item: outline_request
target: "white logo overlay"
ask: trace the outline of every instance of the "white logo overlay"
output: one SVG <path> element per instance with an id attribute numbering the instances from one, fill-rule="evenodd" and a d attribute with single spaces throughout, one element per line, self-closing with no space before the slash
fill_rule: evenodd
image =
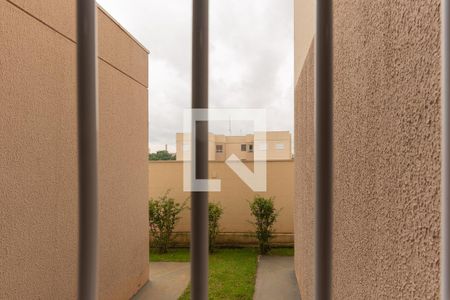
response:
<path id="1" fill-rule="evenodd" d="M 217 121 L 252 121 L 254 125 L 253 158 L 253 173 L 234 153 L 225 159 L 225 163 L 235 172 L 237 176 L 255 192 L 265 192 L 267 188 L 266 179 L 267 168 L 266 163 L 266 109 L 184 109 L 183 136 L 183 179 L 184 191 L 189 192 L 221 192 L 221 179 L 197 179 L 195 167 L 195 142 L 195 130 L 191 130 L 198 121 L 206 121 L 210 122 Z"/>

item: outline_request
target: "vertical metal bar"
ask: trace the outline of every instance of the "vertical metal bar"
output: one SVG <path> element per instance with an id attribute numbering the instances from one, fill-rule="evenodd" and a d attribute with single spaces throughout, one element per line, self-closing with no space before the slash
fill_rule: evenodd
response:
<path id="1" fill-rule="evenodd" d="M 333 189 L 332 185 L 333 173 L 333 57 L 333 39 L 332 25 L 333 21 L 332 10 L 332 0 L 317 0 L 316 14 L 316 78 L 315 83 L 316 105 L 316 114 L 315 119 L 316 133 L 316 214 L 315 237 L 315 299 L 322 300 L 326 300 L 331 299 L 332 239 L 332 199 Z"/>
<path id="2" fill-rule="evenodd" d="M 204 300 L 208 299 L 208 192 L 197 192 L 193 191 L 191 195 L 191 299 L 200 300 Z M 209 4 L 207 0 L 193 0 L 193 13 L 192 66 L 192 109 L 208 109 L 208 17 Z M 194 179 L 208 179 L 208 121 L 202 121 L 194 123 L 192 129 L 196 131 L 195 138 L 195 154 L 195 165 L 196 175 Z"/>
<path id="3" fill-rule="evenodd" d="M 97 184 L 98 120 L 97 73 L 97 41 L 96 18 L 96 0 L 77 0 L 77 59 L 78 105 L 78 132 L 79 174 L 79 261 L 78 294 L 79 299 L 86 300 L 92 300 L 97 299 L 97 272 L 98 222 L 98 189 Z"/>
<path id="4" fill-rule="evenodd" d="M 441 52 L 442 58 L 442 76 L 441 80 L 442 90 L 441 103 L 442 133 L 441 159 L 442 163 L 441 170 L 441 184 L 442 188 L 441 197 L 441 288 L 441 299 L 450 299 L 450 181 L 450 93 L 450 88 L 449 84 L 450 76 L 450 5 L 449 0 L 442 0 L 442 31 L 441 29 L 442 38 Z"/>

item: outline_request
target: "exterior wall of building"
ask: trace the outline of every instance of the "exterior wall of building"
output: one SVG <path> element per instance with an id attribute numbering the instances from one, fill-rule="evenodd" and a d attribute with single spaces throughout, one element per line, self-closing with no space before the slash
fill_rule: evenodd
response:
<path id="1" fill-rule="evenodd" d="M 183 161 L 185 157 L 191 158 L 190 157 L 190 145 L 189 138 L 190 140 L 190 135 L 189 133 L 186 137 L 187 141 L 185 141 L 185 137 L 183 133 L 176 133 L 176 160 L 179 161 Z M 217 154 L 216 153 L 216 144 L 218 141 L 222 144 L 222 138 L 218 137 L 211 133 L 209 133 L 208 138 L 208 154 L 209 160 L 214 160 Z"/>
<path id="2" fill-rule="evenodd" d="M 253 160 L 256 152 L 266 152 L 266 160 L 287 160 L 292 158 L 291 135 L 288 131 L 270 131 L 266 133 L 266 143 L 262 143 L 258 133 L 256 135 L 250 134 L 243 136 L 235 136 L 215 135 L 209 132 L 209 161 L 224 161 L 229 158 L 232 154 L 236 155 L 239 159 L 251 161 Z M 189 144 L 184 142 L 183 133 L 177 133 L 176 138 L 177 143 L 176 148 L 176 156 L 178 161 L 182 161 L 186 157 L 190 157 Z M 217 151 L 217 146 L 222 146 L 222 152 Z M 246 144 L 246 150 L 242 151 L 241 146 Z M 262 149 L 261 146 L 257 146 L 258 143 L 264 147 Z M 250 144 L 254 149 L 250 150 Z"/>
<path id="3" fill-rule="evenodd" d="M 190 152 L 187 151 L 187 144 L 184 142 L 183 135 L 182 133 L 176 133 L 176 160 L 183 160 L 184 156 L 190 156 Z M 209 148 L 211 147 L 210 145 Z"/>
<path id="4" fill-rule="evenodd" d="M 333 299 L 439 299 L 440 149 L 440 0 L 408 2 L 383 0 L 379 1 L 336 1 L 334 5 L 334 67 L 335 93 L 334 108 L 334 174 Z M 313 299 L 314 256 L 314 54 L 312 46 L 296 83 L 295 186 L 296 273 L 303 299 Z"/>
<path id="5" fill-rule="evenodd" d="M 36 1 L 12 0 L 0 2 L 0 35 L 2 43 L 0 50 L 1 107 L 0 122 L 1 141 L 0 150 L 0 227 L 0 299 L 77 299 L 78 227 L 76 81 L 75 1 L 40 0 Z M 148 53 L 100 9 L 98 15 L 99 37 L 99 100 L 100 110 L 99 131 L 100 135 L 99 172 L 100 215 L 99 292 L 100 299 L 129 299 L 148 279 L 148 224 L 147 209 L 148 181 L 147 158 L 147 67 Z"/>
<path id="6" fill-rule="evenodd" d="M 289 132 L 268 132 L 266 138 L 266 146 L 265 146 L 267 154 L 268 159 L 274 160 L 283 159 L 288 159 L 292 158 L 292 154 L 291 135 Z M 256 148 L 255 151 L 259 151 Z"/>
<path id="7" fill-rule="evenodd" d="M 246 160 L 250 161 L 254 159 L 254 152 L 249 150 L 249 145 L 253 145 L 254 141 L 253 135 L 247 135 L 245 136 L 216 136 L 217 138 L 221 137 L 223 139 L 224 151 L 223 153 L 216 153 L 216 161 L 225 161 L 229 156 L 233 154 L 237 157 L 242 160 Z M 240 147 L 245 144 L 245 151 Z M 216 141 L 216 145 L 219 144 L 219 141 Z"/>
<path id="8" fill-rule="evenodd" d="M 314 178 L 315 174 L 314 153 L 314 85 L 314 47 L 312 43 L 309 54 L 305 60 L 305 64 L 295 87 L 295 113 L 294 156 L 296 157 L 295 164 L 295 203 L 294 207 L 295 255 L 295 270 L 301 297 L 306 300 L 314 299 L 313 288 L 314 290 L 314 223 L 315 214 L 314 207 Z"/>
<path id="9" fill-rule="evenodd" d="M 268 197 L 274 195 L 276 207 L 282 209 L 277 223 L 275 227 L 277 234 L 274 243 L 293 244 L 293 194 L 294 188 L 293 181 L 294 161 L 289 159 L 284 161 L 267 161 L 267 192 L 255 193 L 223 162 L 209 162 L 209 169 L 210 178 L 221 180 L 221 192 L 210 193 L 209 197 L 211 202 L 219 201 L 225 210 L 220 225 L 222 234 L 219 242 L 230 244 L 254 243 L 255 239 L 249 239 L 249 232 L 253 232 L 253 226 L 248 222 L 251 218 L 249 207 L 247 200 L 251 200 L 257 194 Z M 183 161 L 153 161 L 148 164 L 149 176 L 149 193 L 151 198 L 156 198 L 162 195 L 170 189 L 170 196 L 181 202 L 191 197 L 189 192 L 183 192 Z M 176 229 L 178 233 L 190 232 L 190 211 L 186 210 L 182 215 Z M 186 241 L 186 236 L 181 235 L 179 241 Z M 252 162 L 246 162 L 247 167 L 251 166 Z"/>
<path id="10" fill-rule="evenodd" d="M 295 83 L 300 75 L 304 63 L 309 50 L 309 46 L 314 36 L 315 28 L 315 10 L 316 0 L 294 0 L 294 45 L 295 49 L 294 56 L 294 61 L 295 65 L 294 69 Z"/>

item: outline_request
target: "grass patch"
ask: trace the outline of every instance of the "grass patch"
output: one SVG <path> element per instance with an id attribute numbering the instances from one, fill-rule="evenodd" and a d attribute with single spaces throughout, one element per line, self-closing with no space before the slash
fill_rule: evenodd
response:
<path id="1" fill-rule="evenodd" d="M 285 247 L 281 248 L 272 248 L 269 254 L 269 255 L 276 256 L 294 256 L 294 248 L 292 247 Z"/>
<path id="2" fill-rule="evenodd" d="M 245 248 L 239 249 L 218 249 L 217 252 L 209 256 L 209 286 L 208 299 L 230 299 L 251 300 L 253 297 L 256 272 L 257 262 L 257 251 L 253 248 Z M 188 288 L 180 298 L 182 300 L 190 299 L 190 289 Z"/>
<path id="3" fill-rule="evenodd" d="M 150 261 L 155 262 L 189 262 L 190 260 L 189 248 L 174 248 L 168 249 L 168 253 L 163 254 L 159 254 L 157 249 L 150 249 Z"/>
<path id="4" fill-rule="evenodd" d="M 219 248 L 215 253 L 209 256 L 209 299 L 223 299 L 250 300 L 253 298 L 256 273 L 258 252 L 256 248 Z M 158 254 L 157 249 L 151 249 L 150 254 L 150 261 L 157 262 L 188 262 L 190 259 L 189 248 L 171 248 L 167 254 Z M 294 256 L 294 248 L 273 248 L 269 255 L 280 256 Z M 188 287 L 180 299 L 185 300 L 190 299 L 190 288 Z"/>

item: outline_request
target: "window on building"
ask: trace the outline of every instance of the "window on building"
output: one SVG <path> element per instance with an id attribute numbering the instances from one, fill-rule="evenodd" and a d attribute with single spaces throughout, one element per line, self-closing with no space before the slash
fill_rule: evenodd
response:
<path id="1" fill-rule="evenodd" d="M 223 145 L 216 145 L 216 153 L 223 153 Z"/>
<path id="2" fill-rule="evenodd" d="M 247 151 L 247 145 L 245 144 L 241 144 L 241 151 Z"/>
<path id="3" fill-rule="evenodd" d="M 285 145 L 281 143 L 277 143 L 275 146 L 275 149 L 278 150 L 284 150 L 285 149 Z"/>
<path id="4" fill-rule="evenodd" d="M 253 144 L 249 144 L 248 147 L 248 152 L 253 152 Z"/>

